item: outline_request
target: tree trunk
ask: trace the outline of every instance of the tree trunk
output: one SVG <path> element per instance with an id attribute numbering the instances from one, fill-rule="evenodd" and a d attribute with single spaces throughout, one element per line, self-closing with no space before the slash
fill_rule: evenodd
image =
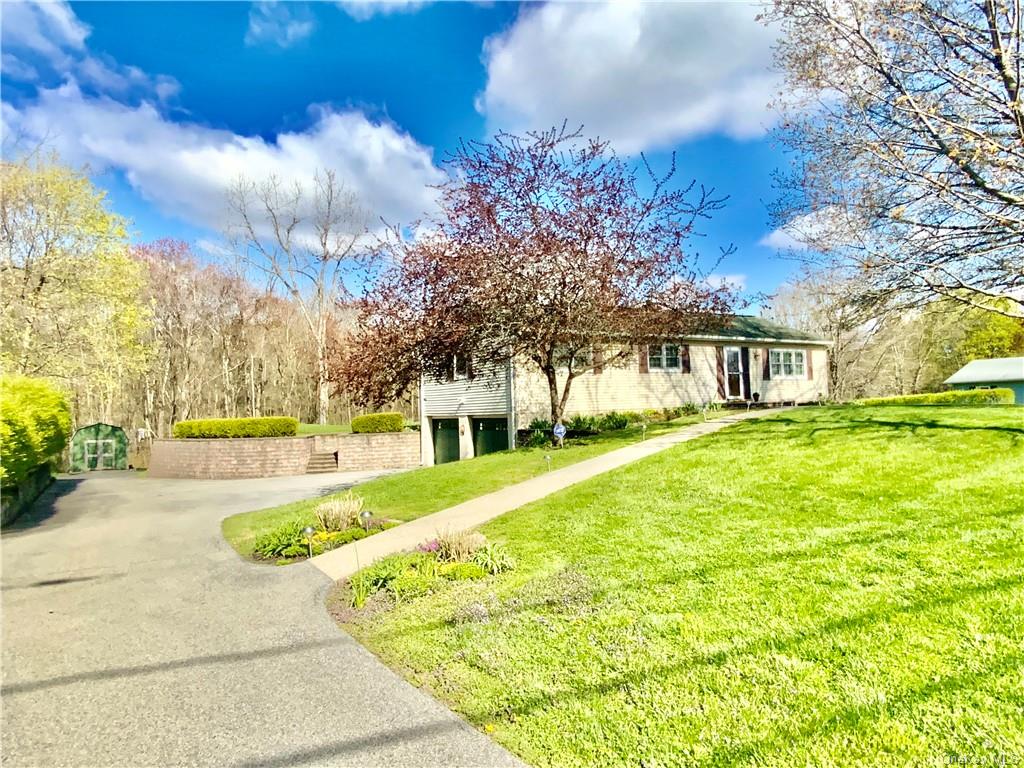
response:
<path id="1" fill-rule="evenodd" d="M 567 378 L 560 394 L 557 379 L 557 370 L 552 364 L 541 366 L 548 383 L 552 424 L 561 423 L 568 401 L 572 382 L 575 377 L 575 373 L 570 373 Z"/>
<path id="2" fill-rule="evenodd" d="M 548 383 L 549 392 L 551 421 L 553 425 L 560 423 L 562 414 L 562 400 L 559 395 L 557 381 L 557 374 L 553 365 L 541 366 Z"/>
<path id="3" fill-rule="evenodd" d="M 317 370 L 317 423 L 323 425 L 328 424 L 329 394 L 330 396 L 326 355 L 323 349 L 318 351 Z"/>

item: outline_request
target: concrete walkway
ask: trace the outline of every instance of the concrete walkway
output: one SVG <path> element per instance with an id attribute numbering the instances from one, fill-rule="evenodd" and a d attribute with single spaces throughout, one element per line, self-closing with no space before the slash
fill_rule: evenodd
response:
<path id="1" fill-rule="evenodd" d="M 347 578 L 363 567 L 385 556 L 412 549 L 443 531 L 458 531 L 473 528 L 505 513 L 597 475 L 657 453 L 670 447 L 717 431 L 734 423 L 770 413 L 777 413 L 782 409 L 728 412 L 716 418 L 694 424 L 676 431 L 627 446 L 467 501 L 325 553 L 309 561 L 333 580 Z"/>
<path id="2" fill-rule="evenodd" d="M 522 766 L 515 758 L 436 701 L 397 676 L 332 622 L 323 604 L 330 581 L 308 562 L 281 568 L 244 563 L 222 538 L 219 521 L 227 515 L 337 491 L 368 477 L 364 472 L 234 481 L 160 480 L 125 472 L 60 479 L 35 511 L 2 536 L 2 766 L 125 766 L 263 766 Z"/>

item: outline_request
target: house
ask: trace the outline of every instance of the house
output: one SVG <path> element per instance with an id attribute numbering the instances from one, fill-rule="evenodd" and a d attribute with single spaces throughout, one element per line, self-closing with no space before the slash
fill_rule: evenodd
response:
<path id="1" fill-rule="evenodd" d="M 676 407 L 686 403 L 743 403 L 754 401 L 770 404 L 815 402 L 828 396 L 828 341 L 757 317 L 735 315 L 726 328 L 710 333 L 685 336 L 635 348 L 623 364 L 596 367 L 573 380 L 565 416 Z M 547 381 L 539 369 L 529 361 L 515 360 L 471 373 L 465 362 L 456 361 L 448 380 L 422 379 L 420 389 L 421 436 L 423 464 L 442 463 L 515 447 L 516 430 L 527 426 L 535 418 L 549 418 L 550 410 Z"/>
<path id="2" fill-rule="evenodd" d="M 1024 357 L 982 359 L 971 361 L 943 382 L 955 389 L 979 389 L 1008 388 L 1014 391 L 1015 403 L 1019 405 L 1024 404 Z"/>

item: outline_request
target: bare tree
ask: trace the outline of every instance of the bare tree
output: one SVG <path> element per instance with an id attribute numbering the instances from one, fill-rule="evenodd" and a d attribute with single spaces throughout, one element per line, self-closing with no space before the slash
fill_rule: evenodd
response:
<path id="1" fill-rule="evenodd" d="M 870 377 L 863 363 L 872 340 L 882 327 L 879 319 L 868 314 L 854 299 L 860 289 L 856 280 L 834 269 L 820 271 L 809 271 L 779 288 L 763 311 L 765 316 L 785 325 L 814 333 L 832 343 L 828 358 L 829 394 L 833 399 L 842 401 L 863 395 L 865 388 L 865 377 Z"/>
<path id="2" fill-rule="evenodd" d="M 769 19 L 781 23 L 782 36 L 776 59 L 788 80 L 781 106 L 787 115 L 779 135 L 796 152 L 797 168 L 784 182 L 786 194 L 775 212 L 778 221 L 830 262 L 856 269 L 864 279 L 864 301 L 902 308 L 920 306 L 941 297 L 1008 316 L 1024 317 L 1024 95 L 1021 90 L 1022 48 L 1022 9 L 1020 0 L 775 0 Z"/>
<path id="3" fill-rule="evenodd" d="M 337 302 L 351 296 L 345 277 L 358 269 L 360 248 L 367 231 L 367 216 L 354 193 L 341 182 L 333 170 L 316 172 L 310 187 L 297 182 L 288 183 L 273 175 L 260 183 L 240 178 L 229 190 L 228 200 L 235 217 L 228 234 L 234 252 L 245 264 L 267 276 L 271 290 L 282 290 L 298 304 L 316 352 L 317 423 L 327 424 L 330 395 L 328 354 L 331 321 Z"/>

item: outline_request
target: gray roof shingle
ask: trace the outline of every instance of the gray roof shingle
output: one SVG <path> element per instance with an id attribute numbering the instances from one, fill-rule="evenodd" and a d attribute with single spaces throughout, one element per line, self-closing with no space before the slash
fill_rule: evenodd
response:
<path id="1" fill-rule="evenodd" d="M 945 384 L 963 384 L 1024 381 L 1024 357 L 1010 357 L 1007 358 L 982 359 L 971 361 L 951 376 L 945 380 Z"/>

